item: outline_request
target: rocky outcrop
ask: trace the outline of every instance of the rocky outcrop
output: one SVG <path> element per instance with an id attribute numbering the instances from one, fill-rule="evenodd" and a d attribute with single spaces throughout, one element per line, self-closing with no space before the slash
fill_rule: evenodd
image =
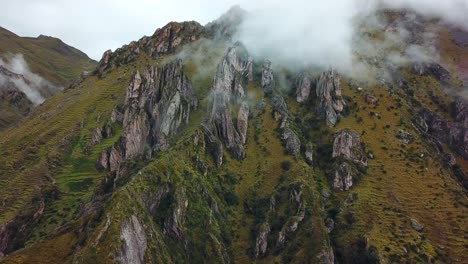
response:
<path id="1" fill-rule="evenodd" d="M 263 257 L 266 253 L 268 245 L 268 237 L 271 231 L 270 227 L 268 223 L 263 223 L 260 227 L 257 238 L 256 238 L 254 254 L 255 258 Z"/>
<path id="2" fill-rule="evenodd" d="M 349 190 L 350 188 L 353 184 L 353 178 L 355 174 L 356 176 L 356 172 L 350 163 L 344 162 L 334 168 L 334 175 L 333 180 L 332 187 L 335 192 L 340 192 Z"/>
<path id="3" fill-rule="evenodd" d="M 297 135 L 293 130 L 288 127 L 284 127 L 282 131 L 282 139 L 284 143 L 287 153 L 291 155 L 297 156 L 300 152 L 301 143 Z"/>
<path id="4" fill-rule="evenodd" d="M 121 232 L 120 237 L 124 243 L 123 244 L 121 249 L 120 258 L 120 262 L 127 264 L 139 264 L 145 263 L 145 255 L 147 247 L 147 240 L 144 226 L 141 224 L 139 219 L 133 214 L 121 227 Z"/>
<path id="5" fill-rule="evenodd" d="M 212 153 L 219 167 L 222 163 L 222 157 L 217 140 L 221 141 L 234 158 L 241 159 L 245 156 L 244 146 L 246 139 L 248 123 L 249 107 L 245 100 L 245 87 L 252 65 L 252 60 L 243 48 L 238 45 L 228 49 L 219 65 L 214 79 L 209 107 L 209 116 L 204 125 L 207 139 Z M 236 114 L 238 119 L 236 124 L 234 124 L 232 109 L 238 109 Z"/>
<path id="6" fill-rule="evenodd" d="M 328 125 L 333 126 L 337 123 L 338 119 L 338 115 L 343 111 L 346 104 L 342 96 L 341 88 L 340 83 L 340 76 L 333 70 L 329 70 L 321 74 L 319 78 L 316 86 L 317 102 L 317 114 L 326 120 Z"/>
<path id="7" fill-rule="evenodd" d="M 268 60 L 263 64 L 262 69 L 261 85 L 263 90 L 266 94 L 272 94 L 275 87 L 275 83 L 271 61 Z"/>
<path id="8" fill-rule="evenodd" d="M 408 132 L 405 131 L 400 129 L 396 135 L 397 138 L 400 139 L 401 143 L 404 144 L 408 144 L 414 141 L 414 136 Z"/>
<path id="9" fill-rule="evenodd" d="M 180 130 L 182 126 L 188 123 L 190 114 L 197 106 L 197 102 L 192 85 L 182 71 L 182 66 L 181 61 L 177 61 L 168 64 L 162 67 L 147 67 L 142 76 L 138 71 L 135 75 L 128 88 L 123 109 L 124 113 L 122 123 L 124 131 L 122 137 L 114 146 L 104 151 L 98 162 L 100 168 L 108 169 L 112 172 L 117 170 L 121 162 L 139 157 L 151 157 L 152 153 L 165 150 L 170 146 L 170 139 Z"/>
<path id="10" fill-rule="evenodd" d="M 247 103 L 243 102 L 240 107 L 237 118 L 237 126 L 239 133 L 240 134 L 242 143 L 244 144 L 246 143 L 247 135 L 248 124 L 249 112 L 249 107 Z"/>
<path id="11" fill-rule="evenodd" d="M 302 103 L 308 100 L 311 91 L 312 85 L 312 80 L 308 73 L 304 72 L 302 73 L 301 73 L 297 79 L 296 83 L 297 87 L 296 92 L 296 98 L 297 102 Z"/>
<path id="12" fill-rule="evenodd" d="M 465 159 L 468 159 L 468 125 L 466 119 L 466 109 L 464 102 L 458 102 L 458 106 L 454 114 L 455 118 L 455 122 L 447 121 L 428 109 L 423 109 L 413 118 L 413 122 L 420 132 L 424 135 L 441 150 L 441 146 L 445 144 L 447 145 Z"/>
<path id="13" fill-rule="evenodd" d="M 354 182 L 354 179 L 360 174 L 356 166 L 361 167 L 367 167 L 368 162 L 359 136 L 356 132 L 346 129 L 344 129 L 334 135 L 333 151 L 332 156 L 335 160 L 331 174 L 332 180 L 332 188 L 335 192 L 348 191 Z"/>
<path id="14" fill-rule="evenodd" d="M 338 132 L 334 135 L 333 150 L 332 157 L 335 158 L 341 157 L 354 163 L 359 164 L 363 166 L 367 166 L 367 161 L 360 138 L 359 134 L 355 132 L 348 129 L 345 129 Z"/>
<path id="15" fill-rule="evenodd" d="M 371 105 L 374 105 L 378 102 L 378 98 L 370 94 L 365 94 L 364 98 L 367 103 Z"/>
<path id="16" fill-rule="evenodd" d="M 280 188 L 277 193 L 273 195 L 270 199 L 267 219 L 259 227 L 256 236 L 254 251 L 255 258 L 259 258 L 266 255 L 268 248 L 272 248 L 279 252 L 285 247 L 287 242 L 294 239 L 295 234 L 298 229 L 300 224 L 305 218 L 306 201 L 303 196 L 303 192 L 304 184 L 296 183 L 289 186 Z M 273 231 L 271 228 L 275 218 L 280 217 L 280 211 L 284 206 L 290 209 L 293 214 L 288 216 L 281 225 L 277 234 L 272 233 Z M 272 237 L 275 237 L 276 242 L 272 246 L 268 244 Z"/>
<path id="17" fill-rule="evenodd" d="M 171 214 L 165 219 L 164 226 L 164 233 L 167 234 L 175 239 L 181 240 L 183 237 L 183 227 L 185 220 L 185 216 L 187 209 L 189 203 L 185 193 L 185 189 L 180 189 L 175 192 L 175 202 L 174 202 Z"/>
<path id="18" fill-rule="evenodd" d="M 440 65 L 436 63 L 415 63 L 413 67 L 416 73 L 420 75 L 429 75 L 433 76 L 438 80 L 444 83 L 448 83 L 449 82 L 451 77 L 449 72 L 444 68 Z"/>
<path id="19" fill-rule="evenodd" d="M 180 23 L 176 22 L 172 22 L 161 28 L 156 30 L 154 34 L 150 37 L 145 36 L 138 41 L 135 41 L 118 49 L 113 52 L 109 50 L 105 52 L 94 73 L 100 76 L 107 71 L 115 67 L 134 61 L 139 54 L 143 52 L 154 59 L 156 59 L 166 54 L 172 53 L 176 52 L 178 48 L 184 45 L 198 40 L 207 34 L 205 28 L 194 20 L 190 22 L 184 22 Z"/>

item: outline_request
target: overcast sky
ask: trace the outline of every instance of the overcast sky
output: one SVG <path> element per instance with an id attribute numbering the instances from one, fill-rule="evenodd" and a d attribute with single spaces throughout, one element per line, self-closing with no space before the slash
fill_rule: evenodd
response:
<path id="1" fill-rule="evenodd" d="M 5 28 L 21 36 L 31 36 L 35 37 L 41 34 L 57 37 L 69 44 L 83 51 L 96 60 L 100 59 L 103 52 L 108 49 L 114 50 L 122 45 L 138 39 L 145 35 L 152 35 L 156 29 L 171 21 L 179 21 L 196 20 L 203 25 L 217 18 L 235 4 L 240 4 L 245 9 L 250 9 L 269 1 L 255 1 L 255 4 L 246 4 L 251 1 L 241 0 L 223 0 L 219 1 L 205 0 L 186 1 L 182 0 L 41 0 L 16 0 L 12 1 L 0 0 L 0 26 Z"/>

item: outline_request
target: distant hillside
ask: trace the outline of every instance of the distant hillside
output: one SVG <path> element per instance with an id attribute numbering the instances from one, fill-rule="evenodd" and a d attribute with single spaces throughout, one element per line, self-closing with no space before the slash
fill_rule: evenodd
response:
<path id="1" fill-rule="evenodd" d="M 37 38 L 21 37 L 1 27 L 0 28 L 0 56 L 6 54 L 10 53 L 14 54 L 21 53 L 30 67 L 31 71 L 39 75 L 56 85 L 61 86 L 65 86 L 80 75 L 84 70 L 92 70 L 96 63 L 85 54 L 77 49 L 66 44 L 59 39 L 41 35 Z"/>
<path id="2" fill-rule="evenodd" d="M 96 62 L 91 59 L 84 53 L 66 44 L 59 39 L 41 35 L 37 38 L 21 37 L 5 29 L 0 27 L 0 129 L 8 127 L 14 124 L 30 113 L 33 107 L 41 103 L 44 99 L 53 95 L 69 85 L 73 80 L 79 78 L 83 71 L 90 71 L 95 68 Z"/>

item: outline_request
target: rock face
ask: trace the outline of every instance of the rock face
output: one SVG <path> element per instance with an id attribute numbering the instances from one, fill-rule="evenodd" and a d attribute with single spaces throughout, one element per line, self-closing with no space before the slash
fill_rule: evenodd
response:
<path id="1" fill-rule="evenodd" d="M 282 139 L 285 145 L 286 151 L 291 155 L 298 155 L 300 151 L 301 143 L 298 137 L 294 131 L 288 127 L 285 127 L 282 132 Z"/>
<path id="2" fill-rule="evenodd" d="M 271 94 L 273 91 L 275 86 L 275 82 L 273 72 L 272 65 L 271 61 L 268 60 L 263 64 L 262 69 L 262 75 L 261 84 L 263 91 L 267 94 Z"/>
<path id="3" fill-rule="evenodd" d="M 268 237 L 271 231 L 270 227 L 268 223 L 263 223 L 260 227 L 258 235 L 255 244 L 255 248 L 254 252 L 255 258 L 263 257 L 266 253 L 268 245 Z"/>
<path id="4" fill-rule="evenodd" d="M 338 192 L 345 191 L 349 190 L 350 188 L 353 184 L 353 175 L 355 175 L 355 173 L 353 170 L 352 166 L 348 163 L 345 162 L 341 164 L 335 169 L 335 174 L 333 180 L 332 186 L 334 191 Z"/>
<path id="5" fill-rule="evenodd" d="M 229 47 L 224 57 L 218 67 L 212 89 L 209 108 L 209 118 L 204 126 L 208 132 L 206 136 L 210 148 L 219 167 L 222 163 L 222 152 L 219 148 L 218 140 L 223 143 L 232 156 L 237 159 L 243 159 L 245 155 L 244 146 L 248 125 L 249 107 L 245 100 L 245 93 L 244 89 L 245 85 L 248 80 L 252 65 L 252 60 L 243 48 L 239 46 Z M 237 109 L 237 124 L 234 124 L 232 109 Z"/>
<path id="6" fill-rule="evenodd" d="M 303 190 L 304 186 L 301 184 L 293 184 L 289 186 L 281 188 L 277 193 L 270 198 L 270 204 L 268 214 L 270 218 L 261 224 L 256 235 L 254 254 L 255 258 L 259 258 L 266 255 L 267 250 L 269 247 L 274 249 L 280 252 L 286 245 L 286 243 L 294 238 L 294 233 L 298 230 L 300 223 L 304 220 L 305 216 L 306 202 L 303 196 Z M 291 212 L 295 212 L 294 214 L 287 217 L 286 221 L 281 224 L 278 234 L 272 234 L 271 223 L 272 219 L 278 216 L 278 208 L 284 206 L 280 204 L 285 204 L 285 206 L 291 209 Z M 271 241 L 271 237 L 275 237 L 276 242 L 272 248 L 267 242 Z"/>
<path id="7" fill-rule="evenodd" d="M 296 98 L 297 102 L 302 103 L 308 100 L 311 91 L 312 85 L 312 80 L 309 75 L 305 72 L 304 72 L 299 75 L 299 76 L 296 82 L 297 82 Z"/>
<path id="8" fill-rule="evenodd" d="M 332 189 L 337 192 L 346 191 L 353 185 L 354 179 L 359 173 L 355 166 L 367 167 L 368 164 L 359 135 L 355 132 L 347 129 L 344 129 L 334 135 L 333 151 L 332 156 L 335 160 L 334 167 L 332 174 Z"/>
<path id="9" fill-rule="evenodd" d="M 128 221 L 122 225 L 120 238 L 124 241 L 121 251 L 120 262 L 127 264 L 134 264 L 145 263 L 145 254 L 147 246 L 147 241 L 144 228 L 137 217 L 133 214 Z"/>
<path id="10" fill-rule="evenodd" d="M 183 227 L 185 220 L 185 216 L 188 205 L 188 200 L 185 193 L 185 189 L 181 189 L 175 192 L 175 202 L 172 209 L 172 213 L 166 219 L 164 223 L 164 233 L 169 235 L 174 238 L 180 240 L 183 238 Z"/>
<path id="11" fill-rule="evenodd" d="M 457 102 L 454 115 L 456 122 L 450 122 L 445 120 L 438 115 L 432 112 L 427 109 L 423 109 L 414 117 L 413 122 L 422 134 L 426 136 L 440 149 L 443 144 L 447 145 L 465 159 L 468 159 L 468 126 L 466 116 L 466 105 L 462 102 Z"/>
<path id="12" fill-rule="evenodd" d="M 341 89 L 340 84 L 340 77 L 334 70 L 330 70 L 321 74 L 318 80 L 316 88 L 317 100 L 317 113 L 321 116 L 326 120 L 328 125 L 333 126 L 337 123 L 338 119 L 338 114 L 343 111 L 346 104 L 342 97 Z"/>
<path id="13" fill-rule="evenodd" d="M 413 69 L 414 67 L 415 72 L 420 75 L 431 75 L 435 77 L 438 80 L 445 83 L 449 82 L 451 77 L 449 72 L 444 68 L 440 65 L 436 63 L 415 63 Z"/>
<path id="14" fill-rule="evenodd" d="M 187 77 L 182 73 L 182 65 L 180 61 L 176 61 L 168 64 L 160 68 L 152 67 L 147 68 L 141 76 L 138 71 L 135 75 L 128 88 L 123 109 L 124 113 L 122 123 L 124 130 L 123 136 L 114 146 L 109 149 L 105 150 L 98 162 L 100 167 L 111 171 L 116 171 L 122 161 L 133 159 L 138 157 L 149 156 L 154 152 L 166 150 L 170 144 L 169 140 L 177 133 L 182 126 L 188 123 L 190 114 L 197 106 L 197 100 L 195 96 L 193 87 Z"/>
<path id="15" fill-rule="evenodd" d="M 334 135 L 333 151 L 332 156 L 334 158 L 341 157 L 354 163 L 364 165 L 362 166 L 367 166 L 367 160 L 364 154 L 362 145 L 361 144 L 360 136 L 355 132 L 348 129 L 344 129 Z"/>
<path id="16" fill-rule="evenodd" d="M 183 23 L 172 22 L 161 28 L 156 30 L 152 37 L 144 37 L 138 41 L 135 41 L 118 49 L 113 52 L 109 50 L 105 52 L 94 73 L 100 76 L 105 72 L 117 66 L 132 62 L 141 52 L 145 52 L 149 56 L 155 59 L 165 54 L 171 53 L 175 51 L 180 47 L 188 43 L 196 41 L 207 34 L 205 28 L 197 22 L 192 21 L 190 22 L 181 22 Z"/>

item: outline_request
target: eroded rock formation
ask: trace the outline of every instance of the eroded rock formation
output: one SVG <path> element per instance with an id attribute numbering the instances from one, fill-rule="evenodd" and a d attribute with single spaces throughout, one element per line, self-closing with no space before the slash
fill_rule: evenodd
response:
<path id="1" fill-rule="evenodd" d="M 214 79 L 210 101 L 209 110 L 209 118 L 205 123 L 207 142 L 219 167 L 222 163 L 222 151 L 220 151 L 218 141 L 222 143 L 235 159 L 243 159 L 245 155 L 244 147 L 248 125 L 249 107 L 245 100 L 245 92 L 244 88 L 248 80 L 252 65 L 252 60 L 243 48 L 239 46 L 229 47 L 224 57 L 219 65 Z M 233 115 L 237 116 L 237 124 L 234 123 Z"/>
<path id="2" fill-rule="evenodd" d="M 170 140 L 179 130 L 184 125 L 188 123 L 190 114 L 197 106 L 197 101 L 191 83 L 182 71 L 182 66 L 181 61 L 177 61 L 168 64 L 162 67 L 147 67 L 142 76 L 138 71 L 135 75 L 128 88 L 123 109 L 124 113 L 122 123 L 124 131 L 121 139 L 113 146 L 102 153 L 98 163 L 99 167 L 110 170 L 112 172 L 117 171 L 120 163 L 125 160 L 129 160 L 137 157 L 150 156 L 154 152 L 166 150 L 170 145 Z"/>
<path id="3" fill-rule="evenodd" d="M 317 112 L 320 116 L 326 120 L 328 125 L 333 126 L 337 123 L 338 119 L 338 115 L 343 111 L 346 104 L 342 96 L 341 88 L 340 83 L 340 76 L 333 70 L 329 70 L 321 74 L 318 80 L 316 88 L 317 100 Z"/>

